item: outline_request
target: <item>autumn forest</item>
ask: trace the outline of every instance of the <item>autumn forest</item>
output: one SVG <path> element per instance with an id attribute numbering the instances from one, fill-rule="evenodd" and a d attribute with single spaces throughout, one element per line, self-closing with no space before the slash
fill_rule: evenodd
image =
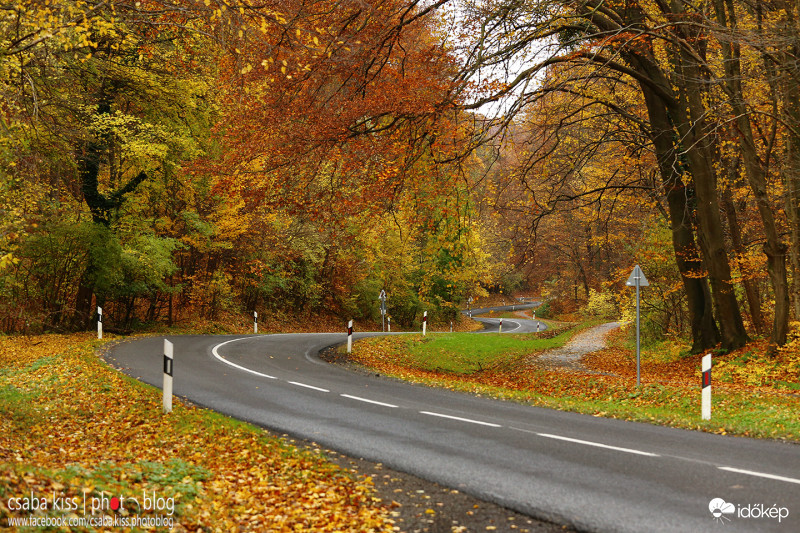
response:
<path id="1" fill-rule="evenodd" d="M 380 321 L 377 294 L 384 288 L 393 322 L 412 328 L 426 309 L 436 320 L 451 321 L 471 299 L 494 293 L 542 296 L 548 314 L 607 312 L 615 317 L 631 317 L 632 293 L 624 284 L 634 264 L 640 264 L 651 284 L 643 293 L 643 326 L 646 336 L 684 338 L 694 354 L 718 346 L 729 351 L 761 336 L 774 348 L 783 345 L 800 316 L 800 4 L 786 0 L 626 1 L 436 0 L 277 0 L 230 2 L 215 0 L 0 0 L 0 332 L 29 332 L 86 330 L 101 305 L 109 327 L 126 330 L 150 323 L 271 313 Z"/>

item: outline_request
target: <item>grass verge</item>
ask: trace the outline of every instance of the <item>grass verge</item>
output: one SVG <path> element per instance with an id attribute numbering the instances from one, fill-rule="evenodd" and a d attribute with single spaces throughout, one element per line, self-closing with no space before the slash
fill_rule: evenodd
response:
<path id="1" fill-rule="evenodd" d="M 374 495 L 371 479 L 358 477 L 329 462 L 316 451 L 295 448 L 253 426 L 204 410 L 177 403 L 169 416 L 161 413 L 161 391 L 117 373 L 95 355 L 102 343 L 82 334 L 0 338 L 0 524 L 7 527 L 10 519 L 34 517 L 56 523 L 60 520 L 95 518 L 95 523 L 76 527 L 53 527 L 48 530 L 88 531 L 109 529 L 137 519 L 171 521 L 173 531 L 331 531 L 352 530 L 392 531 L 388 511 Z"/>
<path id="2" fill-rule="evenodd" d="M 800 342 L 794 341 L 774 359 L 766 358 L 766 345 L 752 343 L 745 349 L 715 358 L 712 421 L 702 421 L 700 411 L 701 374 L 699 356 L 688 356 L 672 343 L 657 345 L 642 353 L 642 386 L 636 387 L 635 354 L 625 347 L 625 332 L 618 330 L 610 334 L 610 347 L 583 357 L 584 369 L 566 369 L 537 364 L 537 357 L 551 345 L 533 335 L 445 335 L 423 338 L 416 336 L 364 339 L 355 344 L 352 357 L 357 363 L 391 376 L 424 384 L 540 406 L 595 415 L 719 433 L 799 441 L 800 434 L 800 396 L 795 391 L 800 378 Z M 561 346 L 570 334 L 562 333 L 550 341 Z"/>
<path id="3" fill-rule="evenodd" d="M 405 366 L 418 368 L 422 370 L 453 374 L 465 375 L 508 367 L 529 353 L 563 345 L 575 332 L 563 331 L 553 338 L 540 338 L 536 336 L 520 334 L 492 334 L 468 335 L 457 333 L 433 334 L 428 336 L 414 335 L 391 338 L 369 339 L 373 346 L 385 346 L 390 348 L 395 356 L 395 361 Z"/>

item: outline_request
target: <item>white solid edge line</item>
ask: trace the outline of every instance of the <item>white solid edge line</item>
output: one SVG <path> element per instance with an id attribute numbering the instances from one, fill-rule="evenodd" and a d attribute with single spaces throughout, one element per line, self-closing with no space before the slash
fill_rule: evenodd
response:
<path id="1" fill-rule="evenodd" d="M 340 396 L 351 399 L 364 402 L 382 406 L 393 408 L 398 408 L 398 406 L 396 405 L 386 403 L 372 400 L 356 396 L 345 394 L 340 394 Z"/>
<path id="2" fill-rule="evenodd" d="M 288 383 L 302 387 L 319 391 L 327 393 L 330 392 L 328 389 L 326 389 L 294 381 L 288 381 Z"/>
<path id="3" fill-rule="evenodd" d="M 502 427 L 501 425 L 493 423 L 481 421 L 465 418 L 443 414 L 434 412 L 424 411 L 418 411 L 422 414 L 455 420 L 465 422 L 487 426 L 492 427 Z"/>
<path id="4" fill-rule="evenodd" d="M 234 367 L 238 369 L 258 376 L 270 379 L 277 379 L 276 377 L 258 372 L 237 364 L 228 361 L 221 356 L 218 351 L 218 348 L 232 342 L 243 340 L 251 337 L 246 337 L 242 338 L 234 339 L 218 344 L 212 348 L 212 354 L 220 361 L 230 366 Z"/>
<path id="5" fill-rule="evenodd" d="M 658 454 L 627 448 L 608 445 L 596 442 L 570 438 L 557 435 L 542 433 L 536 433 L 536 435 L 543 437 L 565 441 L 581 444 L 597 447 L 618 451 L 635 454 L 654 457 L 658 457 Z"/>
<path id="6" fill-rule="evenodd" d="M 761 477 L 769 479 L 782 481 L 791 483 L 800 484 L 800 479 L 791 478 L 777 475 L 764 473 L 729 467 L 720 466 L 719 469 L 731 472 L 744 474 L 754 476 Z"/>

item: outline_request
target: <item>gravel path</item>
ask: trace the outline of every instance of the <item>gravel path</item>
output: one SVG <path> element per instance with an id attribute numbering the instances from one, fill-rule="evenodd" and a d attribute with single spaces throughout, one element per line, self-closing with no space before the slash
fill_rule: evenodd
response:
<path id="1" fill-rule="evenodd" d="M 537 365 L 544 365 L 574 369 L 586 370 L 579 360 L 586 354 L 605 348 L 605 337 L 608 332 L 620 326 L 620 322 L 611 322 L 590 328 L 576 335 L 562 347 L 549 350 L 529 361 Z"/>

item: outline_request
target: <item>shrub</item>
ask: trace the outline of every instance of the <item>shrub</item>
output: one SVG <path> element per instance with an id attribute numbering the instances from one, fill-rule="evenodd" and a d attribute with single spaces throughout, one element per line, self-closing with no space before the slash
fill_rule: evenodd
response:
<path id="1" fill-rule="evenodd" d="M 618 314 L 613 295 L 609 292 L 600 292 L 590 289 L 588 301 L 582 312 L 586 317 L 609 318 L 616 317 Z"/>

